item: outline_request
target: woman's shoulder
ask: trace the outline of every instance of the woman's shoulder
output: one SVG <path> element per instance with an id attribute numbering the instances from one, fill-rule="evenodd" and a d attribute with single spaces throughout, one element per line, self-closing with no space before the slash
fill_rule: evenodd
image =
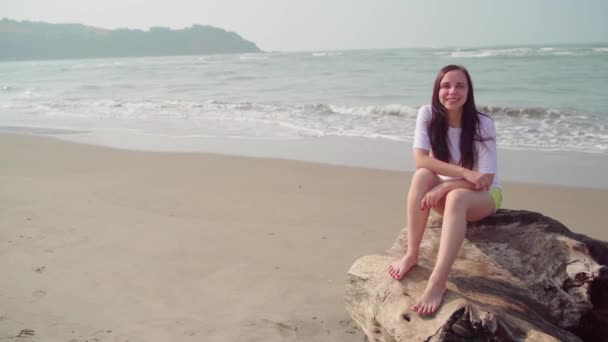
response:
<path id="1" fill-rule="evenodd" d="M 494 125 L 494 119 L 486 113 L 478 112 L 478 114 L 479 122 L 483 125 Z"/>
<path id="2" fill-rule="evenodd" d="M 422 106 L 421 106 L 418 112 L 418 115 L 421 115 L 428 118 L 432 117 L 432 106 L 430 105 L 424 105 Z"/>
<path id="3" fill-rule="evenodd" d="M 478 112 L 479 124 L 480 127 L 483 132 L 490 136 L 495 136 L 496 134 L 494 119 L 490 116 L 484 113 Z"/>
<path id="4" fill-rule="evenodd" d="M 420 107 L 419 112 L 423 112 L 421 111 L 428 112 L 432 112 L 432 105 L 428 104 L 426 105 L 424 105 Z"/>

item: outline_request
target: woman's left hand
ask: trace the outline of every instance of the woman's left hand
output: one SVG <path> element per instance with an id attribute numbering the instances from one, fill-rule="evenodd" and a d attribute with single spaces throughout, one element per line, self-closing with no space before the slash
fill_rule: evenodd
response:
<path id="1" fill-rule="evenodd" d="M 487 175 L 474 171 L 465 169 L 464 178 L 464 179 L 473 184 L 476 190 L 488 190 L 491 185 L 491 183 L 487 176 Z"/>
<path id="2" fill-rule="evenodd" d="M 442 182 L 440 183 L 425 194 L 421 202 L 421 210 L 430 209 L 435 207 L 444 196 L 447 190 Z"/>

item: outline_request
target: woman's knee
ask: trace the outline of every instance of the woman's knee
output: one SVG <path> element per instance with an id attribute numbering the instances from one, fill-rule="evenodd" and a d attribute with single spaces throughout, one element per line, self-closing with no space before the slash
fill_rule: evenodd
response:
<path id="1" fill-rule="evenodd" d="M 431 188 L 440 182 L 438 175 L 434 172 L 428 169 L 424 168 L 418 168 L 414 173 L 412 180 L 412 184 L 421 185 L 427 188 Z"/>
<path id="2" fill-rule="evenodd" d="M 451 210 L 461 210 L 465 211 L 468 207 L 469 203 L 469 199 L 472 192 L 472 190 L 466 189 L 456 189 L 449 191 L 445 198 L 445 206 L 444 210 L 448 211 Z"/>
<path id="3" fill-rule="evenodd" d="M 456 189 L 449 192 L 446 196 L 445 213 L 455 214 L 456 213 L 465 213 L 467 222 L 473 222 L 478 221 L 490 215 L 494 212 L 494 201 L 489 193 L 478 192 L 474 190 L 466 189 Z"/>

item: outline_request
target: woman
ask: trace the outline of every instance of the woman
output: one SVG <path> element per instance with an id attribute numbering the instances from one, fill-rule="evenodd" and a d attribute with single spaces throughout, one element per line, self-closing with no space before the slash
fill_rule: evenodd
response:
<path id="1" fill-rule="evenodd" d="M 431 106 L 423 106 L 418 112 L 413 151 L 416 168 L 411 183 L 407 201 L 407 249 L 404 257 L 392 263 L 387 271 L 393 278 L 400 280 L 413 267 L 417 264 L 421 242 L 431 208 L 443 216 L 440 244 L 436 263 L 424 292 L 411 309 L 421 315 L 433 315 L 441 304 L 449 272 L 464 239 L 468 222 L 478 221 L 494 213 L 500 206 L 502 198 L 497 172 L 496 137 L 494 122 L 490 117 L 477 111 L 474 100 L 473 86 L 468 72 L 463 66 L 449 65 L 440 70 L 434 84 Z"/>

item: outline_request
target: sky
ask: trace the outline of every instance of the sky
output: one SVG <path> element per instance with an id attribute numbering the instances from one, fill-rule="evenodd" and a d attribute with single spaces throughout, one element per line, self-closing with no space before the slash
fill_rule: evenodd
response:
<path id="1" fill-rule="evenodd" d="M 117 0 L 0 0 L 0 17 L 18 20 L 44 21 L 54 23 L 77 23 L 109 29 L 120 28 L 145 29 L 155 26 L 182 28 L 197 24 L 214 26 L 238 33 L 242 37 L 255 43 L 264 51 L 303 51 L 419 47 L 469 47 L 515 45 L 608 42 L 608 0 L 357 0 Z"/>

